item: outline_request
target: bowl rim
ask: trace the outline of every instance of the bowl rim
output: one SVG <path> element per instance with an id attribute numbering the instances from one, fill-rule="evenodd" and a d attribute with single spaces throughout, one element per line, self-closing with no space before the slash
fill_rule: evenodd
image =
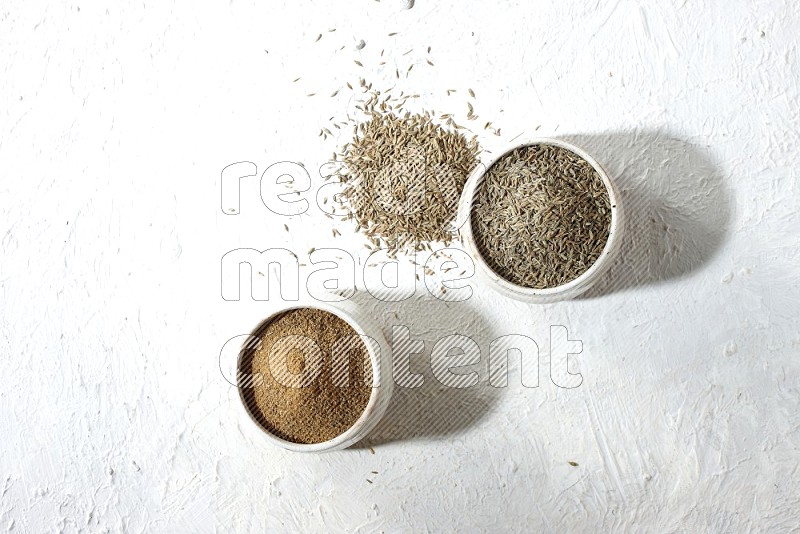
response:
<path id="1" fill-rule="evenodd" d="M 592 156 L 579 146 L 561 139 L 548 137 L 529 137 L 515 143 L 485 163 L 479 164 L 469 176 L 462 193 L 457 221 L 457 227 L 460 234 L 465 239 L 474 259 L 478 260 L 479 266 L 490 279 L 507 293 L 533 301 L 538 300 L 548 300 L 587 289 L 590 282 L 606 270 L 620 239 L 621 227 L 621 212 L 618 192 L 608 173 Z M 550 145 L 566 149 L 586 160 L 600 176 L 608 192 L 611 209 L 611 221 L 609 225 L 609 235 L 600 254 L 593 264 L 579 276 L 562 285 L 540 289 L 518 285 L 508 280 L 492 269 L 479 250 L 472 231 L 472 209 L 474 197 L 486 174 L 499 160 L 515 150 L 531 145 Z"/>
<path id="2" fill-rule="evenodd" d="M 382 395 L 386 395 L 389 388 L 388 381 L 381 375 L 381 355 L 375 353 L 373 344 L 365 343 L 372 367 L 373 385 L 369 400 L 359 418 L 344 432 L 329 440 L 312 444 L 297 443 L 281 438 L 265 428 L 252 412 L 244 396 L 245 388 L 240 385 L 239 373 L 248 342 L 261 329 L 281 315 L 292 310 L 307 308 L 317 309 L 331 313 L 348 323 L 359 336 L 366 336 L 376 341 L 381 351 L 385 351 L 385 342 L 384 338 L 375 339 L 378 335 L 382 336 L 380 330 L 370 333 L 356 320 L 354 311 L 345 310 L 340 306 L 335 306 L 328 302 L 306 299 L 290 302 L 271 312 L 258 323 L 251 331 L 240 349 L 236 364 L 237 376 L 237 387 L 241 404 L 248 416 L 270 442 L 282 448 L 296 452 L 321 452 L 341 449 L 353 444 L 360 439 L 365 428 L 369 431 L 369 420 L 375 416 L 382 417 L 383 413 L 376 413 Z"/>

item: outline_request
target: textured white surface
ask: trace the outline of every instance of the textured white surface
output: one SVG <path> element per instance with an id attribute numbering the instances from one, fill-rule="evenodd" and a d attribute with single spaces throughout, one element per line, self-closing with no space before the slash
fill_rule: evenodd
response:
<path id="1" fill-rule="evenodd" d="M 800 388 L 798 146 L 800 121 L 799 8 L 792 1 L 473 2 L 418 0 L 410 11 L 392 2 L 265 2 L 259 7 L 233 0 L 224 3 L 122 2 L 106 7 L 80 2 L 42 7 L 9 0 L 0 9 L 0 317 L 0 531 L 139 532 L 306 530 L 332 531 L 545 530 L 779 531 L 797 529 L 800 504 Z M 370 439 L 376 454 L 363 447 L 321 456 L 300 456 L 269 447 L 240 409 L 236 392 L 220 375 L 217 358 L 224 340 L 247 331 L 238 318 L 264 305 L 220 299 L 220 257 L 232 248 L 288 246 L 300 254 L 329 242 L 331 222 L 314 209 L 290 221 L 291 235 L 259 202 L 256 178 L 244 179 L 240 216 L 220 212 L 220 171 L 228 164 L 249 159 L 263 172 L 273 162 L 293 159 L 314 170 L 336 146 L 316 136 L 332 114 L 341 118 L 352 103 L 346 93 L 328 97 L 346 81 L 365 75 L 382 87 L 393 84 L 395 65 L 417 65 L 399 88 L 422 94 L 425 107 L 466 115 L 466 88 L 476 91 L 476 114 L 502 128 L 503 136 L 481 135 L 485 148 L 497 149 L 519 133 L 562 136 L 586 147 L 619 179 L 638 225 L 627 255 L 607 289 L 580 301 L 532 307 L 504 300 L 481 288 L 461 306 L 420 299 L 388 306 L 367 302 L 386 326 L 398 319 L 428 344 L 447 333 L 471 333 L 483 347 L 497 334 L 526 333 L 546 348 L 549 324 L 564 324 L 585 349 L 575 360 L 584 378 L 580 387 L 566 391 L 551 384 L 543 361 L 540 387 L 526 390 L 512 373 L 508 389 L 436 390 L 429 370 L 422 390 L 398 391 L 392 413 Z M 339 225 L 352 252 L 364 251 L 349 225 Z M 435 68 L 424 62 L 428 45 Z M 377 68 L 382 48 L 388 65 Z"/>

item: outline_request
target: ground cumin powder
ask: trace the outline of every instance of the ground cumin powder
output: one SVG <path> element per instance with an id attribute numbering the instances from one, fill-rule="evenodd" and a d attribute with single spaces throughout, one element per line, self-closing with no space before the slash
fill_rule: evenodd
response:
<path id="1" fill-rule="evenodd" d="M 257 349 L 243 352 L 240 367 L 241 375 L 260 375 L 262 380 L 255 379 L 254 387 L 242 389 L 245 402 L 257 421 L 272 434 L 291 442 L 308 444 L 324 442 L 341 434 L 352 426 L 365 410 L 371 394 L 371 376 L 367 347 L 348 323 L 330 312 L 308 308 L 288 311 L 264 325 L 256 334 L 261 342 Z M 332 356 L 339 340 L 347 340 L 347 350 L 339 353 L 347 355 L 347 367 L 334 365 Z M 318 346 L 321 360 L 314 360 L 313 353 L 288 336 L 303 336 Z M 277 366 L 285 372 L 280 376 L 272 376 Z"/>

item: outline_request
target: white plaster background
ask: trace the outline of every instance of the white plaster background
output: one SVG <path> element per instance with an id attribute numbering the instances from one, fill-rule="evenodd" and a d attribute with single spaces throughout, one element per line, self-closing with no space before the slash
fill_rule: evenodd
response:
<path id="1" fill-rule="evenodd" d="M 0 8 L 0 314 L 0 531 L 38 532 L 487 531 L 500 530 L 797 531 L 800 503 L 800 389 L 798 155 L 800 92 L 797 42 L 800 8 L 792 1 L 471 2 L 420 0 L 408 12 L 389 1 L 247 3 L 233 0 L 211 4 L 187 1 L 49 4 L 6 1 Z M 577 138 L 618 176 L 638 222 L 613 284 L 587 299 L 533 307 L 499 298 L 484 287 L 462 306 L 416 300 L 392 306 L 367 303 L 385 325 L 394 311 L 416 336 L 434 340 L 445 333 L 471 333 L 482 342 L 499 333 L 527 333 L 546 347 L 548 324 L 564 324 L 585 346 L 575 361 L 585 380 L 576 390 L 558 389 L 543 374 L 540 388 L 524 389 L 513 374 L 506 390 L 438 391 L 431 386 L 418 394 L 401 391 L 390 418 L 370 438 L 376 454 L 363 447 L 314 457 L 287 453 L 267 445 L 239 408 L 236 391 L 221 378 L 216 357 L 224 340 L 243 332 L 242 316 L 262 313 L 263 304 L 222 301 L 219 294 L 220 257 L 233 248 L 286 246 L 300 253 L 328 243 L 332 223 L 315 210 L 290 222 L 291 234 L 259 204 L 256 179 L 244 180 L 240 216 L 220 212 L 220 169 L 247 159 L 263 170 L 275 161 L 294 160 L 316 169 L 336 145 L 316 136 L 331 115 L 342 116 L 352 101 L 329 93 L 360 76 L 389 87 L 396 66 L 416 65 L 399 89 L 421 93 L 424 106 L 465 116 L 467 87 L 477 92 L 476 114 L 502 128 L 503 136 L 481 135 L 485 148 L 497 149 L 521 132 Z M 363 253 L 362 241 L 344 224 L 338 243 Z M 382 48 L 388 65 L 376 68 Z M 424 62 L 428 45 L 435 68 Z"/>

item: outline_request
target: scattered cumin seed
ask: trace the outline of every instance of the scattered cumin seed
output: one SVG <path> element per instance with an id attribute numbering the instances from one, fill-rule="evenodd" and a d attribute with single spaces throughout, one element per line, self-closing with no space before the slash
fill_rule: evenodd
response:
<path id="1" fill-rule="evenodd" d="M 474 137 L 470 140 L 460 133 L 446 129 L 434 122 L 435 115 L 430 112 L 412 115 L 409 111 L 402 112 L 402 102 L 420 95 L 405 95 L 401 98 L 393 96 L 391 90 L 367 92 L 363 101 L 355 106 L 367 116 L 365 122 L 357 123 L 353 131 L 353 140 L 341 149 L 338 159 L 344 163 L 346 171 L 338 176 L 345 187 L 341 195 L 349 218 L 355 218 L 356 230 L 364 233 L 371 244 L 364 246 L 370 250 L 387 247 L 390 257 L 401 250 L 417 248 L 421 242 L 437 241 L 447 243 L 453 239 L 452 220 L 467 176 L 477 163 L 478 145 Z"/>
<path id="2" fill-rule="evenodd" d="M 359 66 L 362 67 L 363 67 L 363 65 L 360 61 L 356 60 L 354 60 L 354 63 Z"/>
<path id="3" fill-rule="evenodd" d="M 322 39 L 322 34 L 319 34 L 315 41 L 316 42 L 320 41 L 321 37 Z"/>

